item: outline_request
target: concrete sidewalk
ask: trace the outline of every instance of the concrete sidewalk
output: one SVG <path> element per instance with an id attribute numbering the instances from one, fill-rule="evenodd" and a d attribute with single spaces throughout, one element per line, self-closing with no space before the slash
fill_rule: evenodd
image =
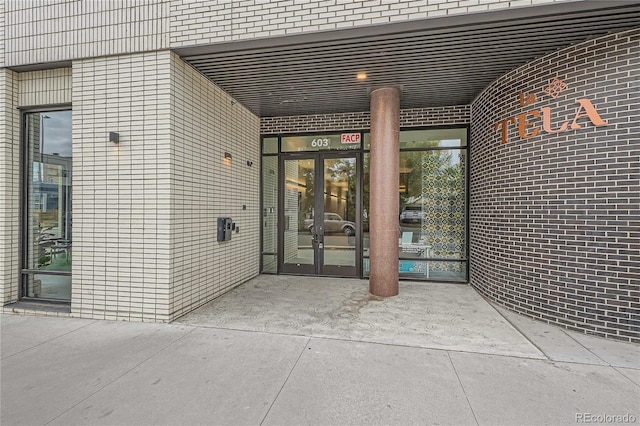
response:
<path id="1" fill-rule="evenodd" d="M 1 425 L 201 425 L 361 424 L 540 425 L 570 425 L 604 420 L 609 424 L 640 423 L 640 347 L 568 332 L 492 307 L 468 286 L 401 283 L 402 298 L 383 299 L 365 298 L 367 281 L 341 280 L 259 277 L 173 324 L 133 323 L 1 314 Z M 291 307 L 298 305 L 305 311 L 313 318 L 304 318 Z M 310 296 L 308 286 L 326 289 L 333 297 L 318 290 Z M 263 305 L 255 305 L 265 292 L 271 293 Z M 483 328 L 482 336 L 465 336 Z M 430 329 L 424 321 L 438 321 Z M 456 313 L 441 315 L 447 309 Z M 423 300 L 415 294 L 427 294 Z"/>

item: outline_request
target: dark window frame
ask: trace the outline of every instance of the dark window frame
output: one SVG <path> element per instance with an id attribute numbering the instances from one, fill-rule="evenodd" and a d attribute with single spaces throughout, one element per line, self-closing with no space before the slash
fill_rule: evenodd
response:
<path id="1" fill-rule="evenodd" d="M 20 132 L 19 136 L 20 140 L 19 165 L 19 184 L 20 188 L 19 219 L 20 234 L 19 243 L 19 254 L 20 276 L 18 294 L 19 299 L 37 300 L 39 302 L 69 305 L 72 300 L 66 300 L 39 298 L 32 298 L 27 296 L 28 276 L 37 274 L 65 276 L 72 276 L 72 272 L 58 271 L 45 271 L 28 268 L 28 248 L 27 241 L 29 237 L 29 231 L 27 228 L 29 208 L 29 182 L 30 176 L 28 175 L 29 148 L 28 131 L 27 127 L 28 123 L 26 118 L 28 114 L 66 111 L 73 111 L 72 104 L 68 103 L 62 104 L 55 104 L 36 106 L 20 107 Z"/>
<path id="2" fill-rule="evenodd" d="M 469 237 L 470 233 L 470 183 L 471 179 L 470 172 L 471 155 L 470 124 L 457 124 L 453 125 L 421 126 L 417 127 L 401 127 L 399 132 L 408 131 L 454 129 L 466 130 L 466 142 L 456 147 L 438 147 L 400 148 L 398 152 L 417 152 L 451 150 L 458 149 L 464 151 L 467 159 L 465 167 L 465 257 L 461 259 L 439 258 L 429 258 L 430 261 L 443 261 L 461 263 L 465 263 L 465 280 L 426 279 L 422 280 L 418 277 L 399 277 L 405 280 L 418 280 L 428 282 L 444 281 L 454 283 L 469 283 L 470 247 Z M 293 154 L 289 152 L 282 152 L 282 137 L 323 135 L 337 133 L 361 133 L 361 144 L 359 149 L 349 150 L 329 150 L 321 152 L 350 152 L 359 153 L 361 160 L 358 177 L 359 182 L 360 204 L 364 202 L 364 155 L 371 151 L 364 148 L 365 134 L 370 133 L 370 129 L 360 129 L 356 130 L 346 130 L 285 133 L 266 133 L 261 135 L 261 171 L 262 169 L 262 158 L 268 156 L 279 156 Z M 366 258 L 364 254 L 364 232 L 360 232 L 360 241 L 359 278 L 366 278 L 364 264 Z M 263 153 L 263 142 L 264 138 L 278 138 L 278 149 L 276 153 Z M 260 237 L 261 254 L 260 259 L 260 270 L 263 274 L 263 255 L 273 255 L 273 253 L 262 252 L 262 231 Z M 280 248 L 280 242 L 277 241 L 278 253 L 275 253 L 279 265 L 282 254 Z M 414 258 L 403 258 L 399 252 L 398 260 L 417 260 Z M 262 214 L 263 208 L 261 195 L 260 200 L 260 214 Z M 294 153 L 312 153 L 318 151 L 298 151 Z M 261 174 L 260 188 L 263 189 L 262 172 Z M 365 206 L 361 205 L 359 209 L 363 210 Z M 282 273 L 278 269 L 276 274 Z M 279 199 L 282 194 L 278 194 Z"/>

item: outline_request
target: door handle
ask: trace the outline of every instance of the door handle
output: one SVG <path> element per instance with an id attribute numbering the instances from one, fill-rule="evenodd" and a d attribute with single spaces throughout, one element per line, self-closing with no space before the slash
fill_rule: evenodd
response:
<path id="1" fill-rule="evenodd" d="M 317 244 L 318 246 L 318 248 L 323 248 L 323 243 L 320 238 L 320 234 L 316 233 L 313 236 L 312 240 L 312 244 Z"/>

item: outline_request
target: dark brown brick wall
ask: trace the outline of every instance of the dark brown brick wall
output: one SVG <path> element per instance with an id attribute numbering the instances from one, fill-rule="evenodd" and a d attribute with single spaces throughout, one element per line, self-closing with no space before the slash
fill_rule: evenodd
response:
<path id="1" fill-rule="evenodd" d="M 356 113 L 346 113 L 298 116 L 270 117 L 262 117 L 261 122 L 261 134 L 273 134 L 296 133 L 351 130 L 368 130 L 370 126 L 370 112 L 358 112 Z M 421 108 L 400 110 L 401 127 L 415 127 L 468 124 L 470 120 L 470 105 L 454 106 L 432 108 Z"/>
<path id="2" fill-rule="evenodd" d="M 470 283 L 484 295 L 515 311 L 572 329 L 640 343 L 640 29 L 582 43 L 536 60 L 502 77 L 487 88 L 472 104 L 470 215 Z M 578 119 L 581 129 L 552 134 L 542 131 L 542 118 L 527 117 L 540 130 L 537 136 L 524 139 L 519 136 L 517 126 L 510 125 L 507 144 L 501 143 L 500 132 L 494 132 L 494 123 L 523 112 L 550 106 L 552 129 L 558 129 L 563 122 L 573 120 L 580 97 L 589 99 L 608 126 L 595 127 L 587 118 Z M 542 91 L 555 76 L 569 86 L 555 100 Z M 536 94 L 537 102 L 520 107 L 520 92 Z M 530 134 L 535 127 L 528 127 L 525 134 Z"/>

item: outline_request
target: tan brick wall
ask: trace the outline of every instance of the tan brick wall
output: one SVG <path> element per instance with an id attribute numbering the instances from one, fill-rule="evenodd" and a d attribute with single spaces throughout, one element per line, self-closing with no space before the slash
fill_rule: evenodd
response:
<path id="1" fill-rule="evenodd" d="M 71 68 L 57 68 L 59 69 L 43 70 L 19 73 L 19 84 L 20 88 L 18 101 L 21 107 L 61 104 L 71 104 L 72 100 L 72 72 Z"/>
<path id="2" fill-rule="evenodd" d="M 566 2 L 571 0 L 430 0 L 425 1 L 407 0 L 246 0 L 230 0 L 215 2 L 207 0 L 172 0 L 171 5 L 171 27 L 170 44 L 172 48 L 186 46 L 306 33 L 353 28 L 366 26 L 447 16 L 559 2 Z"/>
<path id="3" fill-rule="evenodd" d="M 20 181 L 21 147 L 20 114 L 17 107 L 71 103 L 71 68 L 61 69 L 37 71 L 26 73 L 18 73 L 5 69 L 0 70 L 0 151 L 0 302 L 7 303 L 16 301 L 19 293 L 20 275 L 20 211 Z"/>
<path id="4" fill-rule="evenodd" d="M 170 117 L 171 53 L 167 51 L 74 61 L 73 66 L 73 186 L 74 246 L 72 294 L 72 315 L 93 318 L 156 321 L 170 320 L 171 268 L 171 156 Z M 108 141 L 108 132 L 119 132 L 119 145 Z"/>
<path id="5" fill-rule="evenodd" d="M 73 103 L 73 178 L 74 246 L 72 294 L 72 316 L 92 318 L 155 321 L 168 321 L 198 306 L 258 274 L 259 262 L 259 119 L 170 51 L 75 60 L 73 67 L 20 73 L 4 70 L 0 76 L 3 102 L 0 106 L 0 132 L 4 135 L 0 149 L 0 224 L 0 273 L 3 304 L 17 300 L 19 285 L 19 160 L 20 146 L 18 105 L 29 106 Z M 232 217 L 240 230 L 228 244 L 216 242 L 216 219 L 219 215 Z M 108 142 L 108 132 L 120 133 L 120 144 Z M 221 163 L 225 151 L 233 154 L 232 164 Z"/>
<path id="6" fill-rule="evenodd" d="M 72 315 L 95 318 L 153 321 L 170 321 L 258 274 L 259 264 L 259 119 L 169 51 L 74 61 L 73 78 L 74 133 L 74 249 Z M 216 242 L 216 218 L 220 216 L 232 217 L 240 229 L 228 243 Z M 107 135 L 111 130 L 120 133 L 120 144 L 108 143 Z M 223 165 L 224 151 L 234 156 L 230 165 Z"/>
<path id="7" fill-rule="evenodd" d="M 0 66 L 4 66 L 5 62 L 5 41 L 4 43 L 5 37 L 5 0 L 0 0 Z"/>
<path id="8" fill-rule="evenodd" d="M 90 57 L 164 49 L 168 47 L 169 9 L 170 0 L 143 0 L 134 2 L 127 0 L 95 1 L 74 0 L 4 0 L 4 60 L 0 65 L 10 66 L 35 63 L 70 60 L 77 58 Z"/>
<path id="9" fill-rule="evenodd" d="M 0 302 L 4 304 L 18 300 L 18 295 L 20 267 L 19 263 L 20 243 L 20 202 L 20 142 L 19 113 L 16 108 L 18 103 L 18 77 L 15 72 L 0 68 Z"/>
<path id="10" fill-rule="evenodd" d="M 260 165 L 259 119 L 173 53 L 171 68 L 172 76 L 171 107 L 171 208 L 171 317 L 175 318 L 214 298 L 258 274 L 260 254 L 260 216 L 259 211 Z M 217 217 L 232 217 L 240 233 L 232 233 L 232 241 L 216 242 Z M 233 156 L 227 164 L 223 160 L 225 151 Z"/>
<path id="11" fill-rule="evenodd" d="M 5 41 L 0 47 L 0 66 L 15 66 L 148 51 L 242 40 L 345 29 L 512 8 L 581 0 L 367 0 L 360 1 L 348 0 L 139 0 L 134 2 L 129 0 L 94 1 L 84 0 L 2 0 L 0 4 L 0 30 L 0 38 Z"/>

